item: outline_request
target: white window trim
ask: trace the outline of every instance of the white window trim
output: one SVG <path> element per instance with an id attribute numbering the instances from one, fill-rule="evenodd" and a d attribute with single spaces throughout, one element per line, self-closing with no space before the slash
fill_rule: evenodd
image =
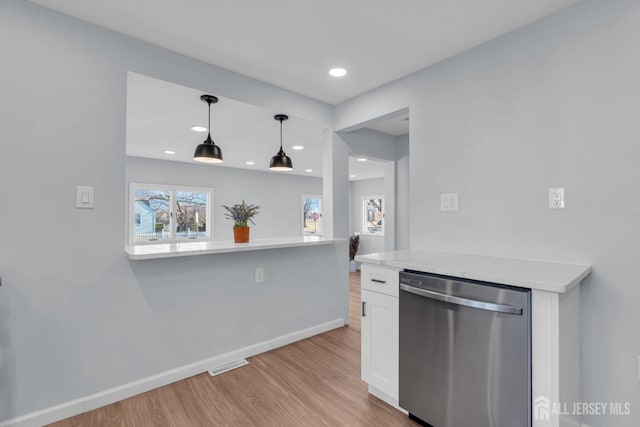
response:
<path id="1" fill-rule="evenodd" d="M 129 246 L 162 244 L 195 241 L 209 241 L 213 240 L 213 230 L 212 211 L 214 192 L 213 188 L 207 187 L 199 187 L 184 185 L 155 184 L 131 182 L 129 185 L 129 189 L 127 213 L 127 241 Z M 206 211 L 207 211 L 206 218 L 207 227 L 205 239 L 165 239 L 156 241 L 134 242 L 133 240 L 135 225 L 135 219 L 134 215 L 135 211 L 135 193 L 134 189 L 141 189 L 154 190 L 166 190 L 171 192 L 169 205 L 171 214 L 170 221 L 171 232 L 175 234 L 175 191 L 205 192 L 208 193 Z"/>
<path id="2" fill-rule="evenodd" d="M 303 236 L 324 236 L 323 215 L 323 207 L 324 203 L 322 194 L 302 194 L 301 199 L 301 218 L 304 214 L 304 202 L 306 198 L 314 198 L 320 200 L 320 229 L 319 233 L 309 233 L 304 231 L 304 217 L 301 223 L 300 229 Z"/>
<path id="3" fill-rule="evenodd" d="M 383 237 L 385 233 L 386 225 L 386 218 L 385 214 L 386 204 L 384 195 L 377 194 L 379 195 L 362 196 L 361 200 L 362 220 L 362 225 L 361 227 L 363 235 L 372 236 L 378 236 Z M 367 201 L 374 199 L 382 199 L 382 214 L 383 220 L 382 227 L 382 231 L 378 232 L 373 232 L 369 231 L 366 225 L 368 221 L 367 214 Z"/>

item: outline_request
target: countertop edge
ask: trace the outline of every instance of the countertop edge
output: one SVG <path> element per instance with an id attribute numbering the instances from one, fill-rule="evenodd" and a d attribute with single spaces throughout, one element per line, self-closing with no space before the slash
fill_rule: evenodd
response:
<path id="1" fill-rule="evenodd" d="M 153 259 L 174 258 L 189 256 L 210 255 L 229 253 L 247 252 L 274 249 L 280 249 L 296 247 L 328 245 L 346 241 L 348 239 L 342 238 L 328 238 L 326 239 L 310 241 L 282 241 L 282 239 L 262 239 L 253 241 L 246 244 L 236 244 L 232 242 L 213 242 L 221 245 L 220 247 L 193 249 L 178 249 L 175 243 L 167 244 L 171 246 L 164 251 L 146 254 L 134 252 L 136 247 L 129 246 L 125 247 L 125 253 L 129 260 L 136 261 Z"/>
<path id="2" fill-rule="evenodd" d="M 469 270 L 463 267 L 457 268 L 449 268 L 431 264 L 427 261 L 423 262 L 416 260 L 387 260 L 382 258 L 386 253 L 356 255 L 355 260 L 361 263 L 403 269 L 418 271 L 435 274 L 514 286 L 535 290 L 562 294 L 572 290 L 585 278 L 591 273 L 592 269 L 591 265 L 536 260 L 485 256 L 449 253 L 436 253 L 448 256 L 457 256 L 481 259 L 488 261 L 492 258 L 499 260 L 509 260 L 524 263 L 556 265 L 570 266 L 582 271 L 576 271 L 575 276 L 564 282 L 560 281 L 556 283 L 520 277 L 516 277 L 512 274 L 491 273 Z M 437 252 L 416 250 L 416 253 L 435 253 Z"/>

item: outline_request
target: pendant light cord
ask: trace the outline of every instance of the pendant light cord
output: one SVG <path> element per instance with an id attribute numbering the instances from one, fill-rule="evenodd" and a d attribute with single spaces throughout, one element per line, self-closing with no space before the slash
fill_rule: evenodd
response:
<path id="1" fill-rule="evenodd" d="M 208 101 L 208 107 L 209 111 L 208 118 L 208 135 L 210 140 L 211 134 L 210 136 L 211 120 L 211 112 L 210 114 L 211 103 L 212 102 Z"/>
<path id="2" fill-rule="evenodd" d="M 284 151 L 282 149 L 282 131 L 283 121 L 281 118 L 280 123 L 280 151 Z"/>

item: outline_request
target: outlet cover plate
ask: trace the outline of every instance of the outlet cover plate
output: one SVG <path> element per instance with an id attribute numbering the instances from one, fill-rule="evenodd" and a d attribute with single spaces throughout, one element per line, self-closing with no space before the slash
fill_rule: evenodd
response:
<path id="1" fill-rule="evenodd" d="M 264 281 L 264 268 L 262 267 L 258 267 L 256 268 L 255 269 L 255 283 L 263 283 Z"/>
<path id="2" fill-rule="evenodd" d="M 444 194 L 441 194 L 441 211 L 458 211 L 459 205 L 458 193 L 448 193 Z"/>
<path id="3" fill-rule="evenodd" d="M 548 199 L 549 209 L 564 209 L 565 207 L 564 188 L 549 188 L 548 195 Z"/>

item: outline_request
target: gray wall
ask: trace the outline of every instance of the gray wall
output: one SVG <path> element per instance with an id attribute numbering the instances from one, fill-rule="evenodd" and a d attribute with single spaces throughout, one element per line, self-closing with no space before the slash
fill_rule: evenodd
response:
<path id="1" fill-rule="evenodd" d="M 396 140 L 397 170 L 396 216 L 396 249 L 406 249 L 410 248 L 410 178 L 410 165 L 409 134 L 398 136 Z"/>
<path id="2" fill-rule="evenodd" d="M 189 163 L 126 157 L 126 181 L 142 183 L 187 185 L 213 188 L 213 203 L 212 207 L 214 240 L 233 240 L 232 221 L 224 217 L 225 210 L 220 206 L 239 203 L 243 200 L 251 204 L 258 204 L 261 208 L 255 219 L 256 225 L 251 225 L 251 238 L 264 238 L 302 235 L 302 194 L 322 194 L 322 179 L 302 176 L 207 165 L 195 165 Z"/>
<path id="3" fill-rule="evenodd" d="M 640 174 L 638 165 L 640 125 L 640 47 L 640 2 L 634 0 L 586 1 L 530 26 L 335 107 L 335 129 L 341 129 L 410 105 L 410 195 L 411 247 L 484 254 L 590 263 L 595 269 L 582 287 L 582 400 L 633 402 L 633 415 L 624 417 L 588 416 L 585 421 L 594 426 L 640 426 L 640 389 L 637 357 L 640 353 L 640 290 L 636 268 L 640 253 L 640 197 L 636 197 Z M 566 188 L 566 210 L 547 209 L 547 189 L 556 186 Z M 460 212 L 448 213 L 439 211 L 439 194 L 449 192 L 460 193 Z"/>
<path id="4" fill-rule="evenodd" d="M 283 111 L 331 125 L 330 106 L 59 14 L 24 1 L 7 0 L 0 2 L 0 99 L 0 181 L 2 185 L 0 220 L 5 225 L 0 250 L 0 421 L 114 387 L 215 355 L 338 318 L 348 318 L 348 262 L 346 242 L 327 246 L 131 262 L 124 255 L 127 187 L 126 182 L 125 138 L 126 72 L 130 70 L 274 110 Z M 97 207 L 93 210 L 75 210 L 75 185 L 95 185 Z M 264 266 L 265 284 L 253 285 L 253 268 Z M 195 168 L 180 178 L 199 181 Z M 156 173 L 143 162 L 136 174 Z M 264 233 L 267 214 L 255 233 Z"/>
<path id="5" fill-rule="evenodd" d="M 355 180 L 350 182 L 350 223 L 351 235 L 361 233 L 358 255 L 380 252 L 385 251 L 385 240 L 383 236 L 377 236 L 367 235 L 363 233 L 363 220 L 362 197 L 374 195 L 385 195 L 384 178 L 375 178 L 371 179 Z"/>
<path id="6" fill-rule="evenodd" d="M 368 128 L 360 128 L 349 131 L 341 131 L 337 133 L 347 147 L 348 154 L 352 156 L 363 156 L 380 161 L 386 161 L 384 167 L 384 187 L 380 193 L 385 194 L 386 198 L 385 217 L 389 225 L 386 230 L 380 250 L 391 251 L 396 249 L 396 206 L 397 180 L 397 173 L 396 160 L 397 156 L 396 137 Z"/>
<path id="7" fill-rule="evenodd" d="M 337 133 L 333 132 L 333 127 L 325 131 L 323 149 L 323 224 L 325 237 L 348 238 L 349 227 L 348 166 L 348 146 Z"/>

